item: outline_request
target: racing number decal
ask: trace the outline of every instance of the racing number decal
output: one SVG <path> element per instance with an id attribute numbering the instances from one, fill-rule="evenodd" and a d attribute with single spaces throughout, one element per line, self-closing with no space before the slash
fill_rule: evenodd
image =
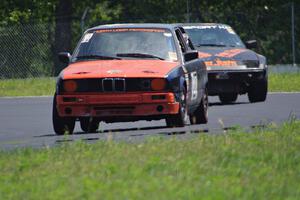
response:
<path id="1" fill-rule="evenodd" d="M 93 36 L 94 33 L 88 33 L 86 34 L 85 34 L 81 42 L 82 43 L 88 43 Z"/>
<path id="2" fill-rule="evenodd" d="M 191 75 L 191 85 L 192 95 L 191 100 L 196 100 L 198 95 L 198 81 L 197 72 L 192 72 Z"/>

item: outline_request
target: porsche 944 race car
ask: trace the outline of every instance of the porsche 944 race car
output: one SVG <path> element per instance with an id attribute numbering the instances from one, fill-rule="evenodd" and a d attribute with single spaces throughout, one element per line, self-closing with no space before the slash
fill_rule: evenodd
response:
<path id="1" fill-rule="evenodd" d="M 59 135 L 73 133 L 75 122 L 79 121 L 83 132 L 96 132 L 101 121 L 109 123 L 142 120 L 154 120 L 165 119 L 167 126 L 184 126 L 190 118 L 191 124 L 198 124 L 207 123 L 207 110 L 208 106 L 207 89 L 207 74 L 205 64 L 198 57 L 198 52 L 188 45 L 183 36 L 184 29 L 180 26 L 160 24 L 122 24 L 118 25 L 102 25 L 87 30 L 79 42 L 72 56 L 66 52 L 59 53 L 60 60 L 68 65 L 59 75 L 53 102 L 53 125 L 55 133 Z"/>
<path id="2" fill-rule="evenodd" d="M 229 103 L 237 101 L 238 94 L 248 94 L 248 98 L 250 102 L 258 102 L 265 101 L 268 89 L 268 82 L 266 58 L 249 49 L 256 48 L 257 44 L 256 40 L 249 41 L 244 44 L 236 33 L 230 26 L 222 24 L 213 24 L 201 23 L 199 24 L 184 24 L 183 27 L 186 31 L 195 48 L 199 51 L 199 57 L 203 59 L 207 67 L 208 75 L 208 94 L 213 96 L 218 95 L 221 102 L 224 103 Z"/>

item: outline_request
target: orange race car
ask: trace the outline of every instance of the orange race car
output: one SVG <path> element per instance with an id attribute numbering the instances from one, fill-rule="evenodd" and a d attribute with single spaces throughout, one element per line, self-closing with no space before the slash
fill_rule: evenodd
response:
<path id="1" fill-rule="evenodd" d="M 86 31 L 77 46 L 72 56 L 66 52 L 60 53 L 59 57 L 62 62 L 68 63 L 68 67 L 63 70 L 58 77 L 56 90 L 53 103 L 53 126 L 56 134 L 72 134 L 76 120 L 80 120 L 81 129 L 86 132 L 95 132 L 98 128 L 100 121 L 109 122 L 121 122 L 141 120 L 153 120 L 166 119 L 167 126 L 185 126 L 189 117 L 192 124 L 207 123 L 207 110 L 208 106 L 207 93 L 207 74 L 204 62 L 198 59 L 198 54 L 183 37 L 184 30 L 179 26 L 162 24 L 122 24 L 120 25 L 105 25 L 92 28 Z"/>

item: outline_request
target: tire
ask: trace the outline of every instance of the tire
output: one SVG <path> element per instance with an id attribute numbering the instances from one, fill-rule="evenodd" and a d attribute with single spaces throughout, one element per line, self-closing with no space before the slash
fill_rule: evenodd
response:
<path id="1" fill-rule="evenodd" d="M 262 102 L 266 100 L 268 89 L 268 83 L 267 78 L 264 78 L 263 80 L 256 82 L 252 83 L 249 87 L 248 96 L 249 101 L 252 103 L 258 102 Z"/>
<path id="2" fill-rule="evenodd" d="M 88 117 L 83 117 L 85 118 L 80 118 L 80 125 L 82 130 L 86 133 L 93 133 L 97 131 L 99 127 L 99 122 L 92 119 Z"/>
<path id="3" fill-rule="evenodd" d="M 183 127 L 187 124 L 188 116 L 187 106 L 186 99 L 186 88 L 184 88 L 184 89 L 181 93 L 180 104 L 178 113 L 174 115 L 171 115 L 167 116 L 166 121 L 167 128 L 168 127 Z"/>
<path id="4" fill-rule="evenodd" d="M 206 90 L 203 96 L 199 106 L 198 107 L 195 112 L 191 115 L 190 116 L 190 123 L 193 124 L 206 124 L 208 121 L 208 95 L 207 90 Z"/>
<path id="5" fill-rule="evenodd" d="M 58 113 L 57 108 L 56 95 L 54 95 L 53 102 L 52 119 L 54 131 L 55 131 L 56 135 L 73 134 L 74 129 L 75 125 L 75 118 L 67 117 L 60 117 Z"/>
<path id="6" fill-rule="evenodd" d="M 225 94 L 220 94 L 219 96 L 219 100 L 220 100 L 222 104 L 227 104 L 232 103 L 236 101 L 238 97 L 238 94 L 236 93 L 223 93 Z"/>

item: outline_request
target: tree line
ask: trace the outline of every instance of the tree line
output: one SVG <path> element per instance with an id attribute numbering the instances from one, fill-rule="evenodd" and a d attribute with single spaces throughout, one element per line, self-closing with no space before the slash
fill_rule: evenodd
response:
<path id="1" fill-rule="evenodd" d="M 112 23 L 170 23 L 197 22 L 213 22 L 229 24 L 233 27 L 243 40 L 256 39 L 259 43 L 259 47 L 257 51 L 262 54 L 266 55 L 270 64 L 283 64 L 292 62 L 291 35 L 291 3 L 281 0 L 238 0 L 240 1 L 226 0 L 221 1 L 213 0 L 100 0 L 87 0 L 83 1 L 67 0 L 1 0 L 0 9 L 0 27 L 21 26 L 28 24 L 43 23 L 53 24 L 52 33 L 54 38 L 50 48 L 53 55 L 56 75 L 62 67 L 57 58 L 56 54 L 61 51 L 72 51 L 82 33 L 82 28 L 86 28 L 101 24 Z M 299 60 L 300 54 L 299 50 L 300 44 L 299 38 L 300 30 L 300 12 L 296 11 L 300 9 L 300 3 L 295 2 L 294 6 L 295 14 L 296 56 Z"/>

